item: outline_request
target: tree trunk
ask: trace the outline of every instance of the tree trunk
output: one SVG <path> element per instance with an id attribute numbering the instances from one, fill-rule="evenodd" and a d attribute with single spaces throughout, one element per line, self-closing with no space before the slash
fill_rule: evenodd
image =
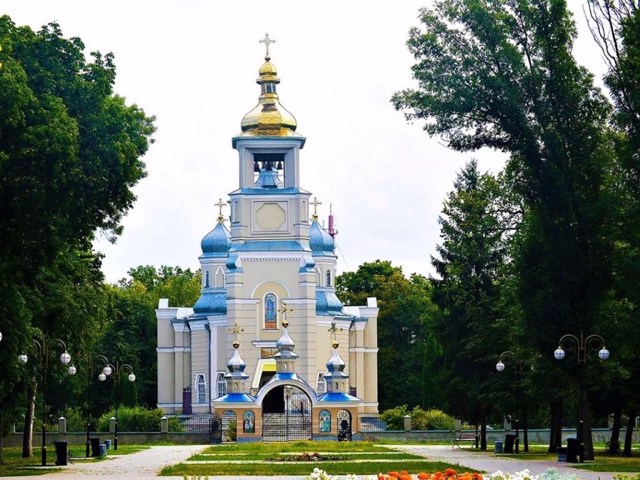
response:
<path id="1" fill-rule="evenodd" d="M 614 409 L 613 416 L 613 421 L 611 435 L 608 447 L 608 453 L 619 454 L 620 452 L 620 440 L 619 442 L 621 422 L 622 410 L 621 405 L 616 405 Z"/>
<path id="2" fill-rule="evenodd" d="M 3 449 L 4 429 L 4 415 L 0 415 L 0 465 L 4 465 L 3 454 Z"/>
<path id="3" fill-rule="evenodd" d="M 33 456 L 33 427 L 35 411 L 35 406 L 37 382 L 34 377 L 29 385 L 27 393 L 27 407 L 25 417 L 23 435 L 22 458 L 28 458 Z"/>
<path id="4" fill-rule="evenodd" d="M 562 446 L 562 421 L 563 401 L 559 399 L 550 402 L 551 423 L 550 428 L 549 446 L 548 451 L 550 453 L 556 453 L 558 447 Z"/>
<path id="5" fill-rule="evenodd" d="M 523 411 L 523 440 L 524 452 L 529 452 L 528 433 L 528 409 L 526 405 L 525 404 Z"/>
<path id="6" fill-rule="evenodd" d="M 636 409 L 631 409 L 628 413 L 628 421 L 626 430 L 625 435 L 625 441 L 624 445 L 623 456 L 627 456 L 630 457 L 632 453 L 632 446 L 633 434 L 635 423 L 635 419 L 637 415 Z"/>
<path id="7" fill-rule="evenodd" d="M 587 395 L 584 395 L 582 409 L 583 407 L 583 433 L 584 453 L 583 460 L 595 460 L 592 434 L 592 430 L 590 410 L 590 405 L 588 400 Z"/>
<path id="8" fill-rule="evenodd" d="M 487 449 L 487 437 L 486 432 L 487 434 L 486 421 L 486 415 L 484 409 L 485 408 L 482 408 L 481 413 L 480 436 L 480 449 L 484 451 L 488 450 Z"/>

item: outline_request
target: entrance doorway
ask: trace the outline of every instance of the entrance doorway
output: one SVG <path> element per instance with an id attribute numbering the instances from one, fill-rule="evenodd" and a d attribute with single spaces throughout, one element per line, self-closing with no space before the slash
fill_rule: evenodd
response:
<path id="1" fill-rule="evenodd" d="M 284 442 L 296 440 L 310 440 L 312 436 L 311 401 L 305 392 L 293 385 L 285 385 L 274 388 L 266 395 L 262 404 L 262 439 L 266 442 Z"/>

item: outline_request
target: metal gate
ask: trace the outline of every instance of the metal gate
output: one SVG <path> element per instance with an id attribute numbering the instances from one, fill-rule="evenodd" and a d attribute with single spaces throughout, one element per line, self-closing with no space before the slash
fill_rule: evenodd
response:
<path id="1" fill-rule="evenodd" d="M 312 436 L 312 424 L 310 399 L 303 391 L 295 387 L 289 385 L 273 389 L 266 397 L 263 402 L 262 427 L 262 438 L 264 442 L 285 442 L 299 440 L 310 440 Z"/>

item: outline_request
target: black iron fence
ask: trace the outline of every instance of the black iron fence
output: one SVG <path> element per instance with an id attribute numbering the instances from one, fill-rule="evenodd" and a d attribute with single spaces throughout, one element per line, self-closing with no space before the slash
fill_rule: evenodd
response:
<path id="1" fill-rule="evenodd" d="M 383 420 L 379 414 L 360 414 L 359 417 L 360 432 L 380 432 L 387 431 L 387 423 Z"/>

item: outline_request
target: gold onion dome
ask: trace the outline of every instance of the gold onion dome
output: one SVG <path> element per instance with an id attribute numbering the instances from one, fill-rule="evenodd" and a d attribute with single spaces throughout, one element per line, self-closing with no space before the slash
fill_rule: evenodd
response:
<path id="1" fill-rule="evenodd" d="M 265 62 L 259 70 L 259 77 L 256 82 L 261 86 L 261 93 L 258 104 L 248 113 L 244 117 L 241 124 L 242 131 L 251 134 L 266 136 L 291 136 L 297 127 L 297 122 L 294 116 L 280 104 L 278 95 L 276 92 L 276 85 L 280 82 L 276 68 L 270 61 L 270 55 L 265 55 Z"/>

